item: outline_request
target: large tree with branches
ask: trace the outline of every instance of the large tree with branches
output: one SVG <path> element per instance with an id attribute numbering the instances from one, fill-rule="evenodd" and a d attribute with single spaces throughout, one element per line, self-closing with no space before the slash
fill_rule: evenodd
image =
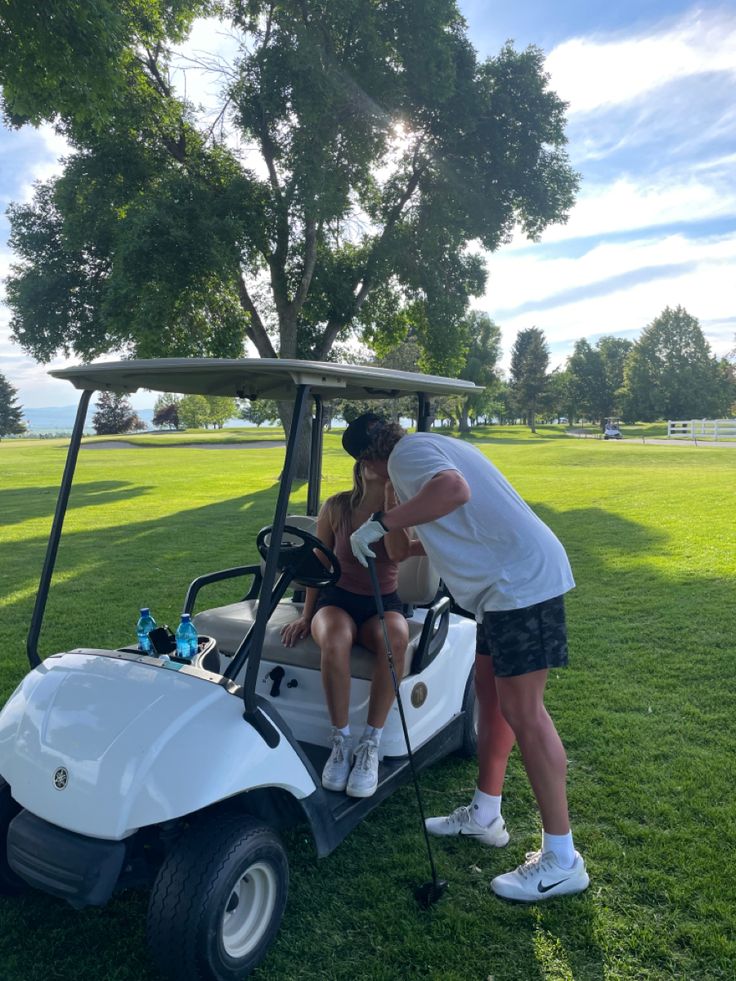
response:
<path id="1" fill-rule="evenodd" d="M 33 202 L 11 208 L 12 242 L 18 260 L 7 283 L 14 337 L 42 362 L 60 351 L 90 357 L 117 350 L 141 356 L 201 354 L 240 355 L 247 337 L 262 357 L 330 359 L 336 344 L 356 333 L 397 343 L 411 328 L 422 344 L 424 368 L 451 373 L 463 365 L 467 343 L 463 320 L 469 298 L 484 291 L 485 272 L 481 249 L 496 250 L 518 225 L 531 238 L 568 215 L 578 181 L 565 154 L 564 105 L 549 88 L 540 50 L 505 47 L 493 58 L 478 60 L 454 0 L 286 0 L 48 0 L 41 6 L 8 0 L 0 8 L 0 81 L 6 118 L 13 125 L 51 120 L 73 146 L 62 176 L 38 187 Z M 216 15 L 238 43 L 237 57 L 217 64 L 223 97 L 217 112 L 204 116 L 174 88 L 175 45 L 185 39 L 195 17 Z"/>

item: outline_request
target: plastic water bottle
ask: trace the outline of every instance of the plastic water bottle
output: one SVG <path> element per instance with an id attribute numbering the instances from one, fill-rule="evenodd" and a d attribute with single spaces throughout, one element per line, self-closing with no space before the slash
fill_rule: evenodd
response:
<path id="1" fill-rule="evenodd" d="M 176 642 L 177 656 L 189 659 L 193 658 L 197 652 L 198 644 L 198 634 L 195 626 L 191 621 L 191 615 L 187 613 L 181 614 L 181 621 L 176 631 Z"/>
<path id="2" fill-rule="evenodd" d="M 140 617 L 137 623 L 136 629 L 138 641 L 138 649 L 142 652 L 148 654 L 152 653 L 152 646 L 148 634 L 157 627 L 156 622 L 150 613 L 150 608 L 141 608 L 140 613 Z"/>

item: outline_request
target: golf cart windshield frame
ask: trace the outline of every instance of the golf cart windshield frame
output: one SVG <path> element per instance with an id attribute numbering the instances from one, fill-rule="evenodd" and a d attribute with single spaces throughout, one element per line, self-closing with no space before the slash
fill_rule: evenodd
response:
<path id="1" fill-rule="evenodd" d="M 214 365 L 223 371 L 211 374 L 216 380 L 236 363 L 240 369 L 239 378 L 243 376 L 242 365 L 256 364 L 260 371 L 257 394 L 252 388 L 250 397 L 265 396 L 266 386 L 284 386 L 284 376 L 291 378 L 290 391 L 293 398 L 296 386 L 294 408 L 272 528 L 271 541 L 259 592 L 260 598 L 272 596 L 276 580 L 279 552 L 296 467 L 297 444 L 311 395 L 314 405 L 307 501 L 307 514 L 316 515 L 319 509 L 322 461 L 324 393 L 345 395 L 334 381 L 344 375 L 347 381 L 343 386 L 352 398 L 390 398 L 412 394 L 418 397 L 417 430 L 427 431 L 430 418 L 430 394 L 478 394 L 484 390 L 467 381 L 353 366 L 322 365 L 308 362 L 214 362 L 207 359 L 162 359 L 158 361 L 92 365 L 52 372 L 55 376 L 69 379 L 82 390 L 63 474 L 27 640 L 27 654 L 32 669 L 41 663 L 38 644 L 90 400 L 97 388 L 127 391 L 142 384 L 157 382 L 156 389 L 169 392 L 177 385 L 212 392 L 213 384 L 207 370 Z M 244 686 L 245 717 L 261 732 L 267 742 L 278 739 L 278 734 L 257 707 L 256 685 L 263 642 L 270 613 L 270 603 L 259 602 L 255 621 L 240 645 L 224 677 L 232 680 L 246 663 Z M 201 368 L 204 376 L 200 382 L 195 382 L 197 368 Z M 235 383 L 228 377 L 227 384 L 231 386 Z"/>

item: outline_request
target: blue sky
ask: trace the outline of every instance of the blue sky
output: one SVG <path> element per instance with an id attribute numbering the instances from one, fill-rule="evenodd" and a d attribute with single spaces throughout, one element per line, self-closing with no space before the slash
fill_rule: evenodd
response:
<path id="1" fill-rule="evenodd" d="M 493 55 L 508 38 L 519 48 L 534 43 L 544 50 L 552 87 L 569 103 L 568 130 L 570 158 L 583 179 L 578 201 L 567 224 L 548 229 L 537 244 L 518 238 L 488 258 L 489 288 L 473 305 L 489 313 L 502 328 L 506 358 L 518 330 L 535 325 L 545 330 L 553 364 L 562 363 L 577 339 L 613 335 L 634 338 L 665 306 L 682 304 L 699 320 L 715 354 L 724 355 L 736 342 L 736 4 L 620 0 L 616 5 L 591 4 L 589 0 L 518 0 L 511 4 L 488 0 L 459 0 L 473 42 L 481 56 Z M 11 132 L 0 127 L 0 210 L 31 195 L 33 181 L 57 173 L 64 144 L 48 127 Z M 32 407 L 74 402 L 70 387 L 50 379 L 9 340 L 7 309 L 0 304 L 0 369 L 18 389 L 21 403 Z M 191 41 L 192 50 L 223 49 L 228 43 L 210 24 L 201 23 Z M 8 223 L 0 216 L 0 277 L 12 261 L 7 244 Z M 143 392 L 133 399 L 138 408 L 153 403 Z M 189 74 L 188 83 L 204 92 L 206 85 Z"/>

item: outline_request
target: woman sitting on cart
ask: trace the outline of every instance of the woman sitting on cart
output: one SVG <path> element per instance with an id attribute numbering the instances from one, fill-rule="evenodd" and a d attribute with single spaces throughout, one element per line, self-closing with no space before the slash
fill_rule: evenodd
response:
<path id="1" fill-rule="evenodd" d="M 318 517 L 316 536 L 335 552 L 341 567 L 341 576 L 337 584 L 320 589 L 308 588 L 301 617 L 284 627 L 280 636 L 288 648 L 310 633 L 321 650 L 321 674 L 332 731 L 332 749 L 322 774 L 322 787 L 357 797 L 369 797 L 375 792 L 378 781 L 378 748 L 384 724 L 394 699 L 394 690 L 370 578 L 367 570 L 355 559 L 350 546 L 350 535 L 375 512 L 397 506 L 392 485 L 374 470 L 371 462 L 357 461 L 353 470 L 353 490 L 334 495 L 325 502 Z M 397 678 L 401 679 L 408 640 L 408 629 L 401 601 L 397 593 L 398 563 L 410 554 L 409 532 L 401 529 L 386 535 L 376 549 L 376 569 L 381 590 L 386 622 Z M 355 642 L 376 654 L 365 730 L 355 749 L 349 722 L 349 709 L 351 674 L 350 654 Z"/>

